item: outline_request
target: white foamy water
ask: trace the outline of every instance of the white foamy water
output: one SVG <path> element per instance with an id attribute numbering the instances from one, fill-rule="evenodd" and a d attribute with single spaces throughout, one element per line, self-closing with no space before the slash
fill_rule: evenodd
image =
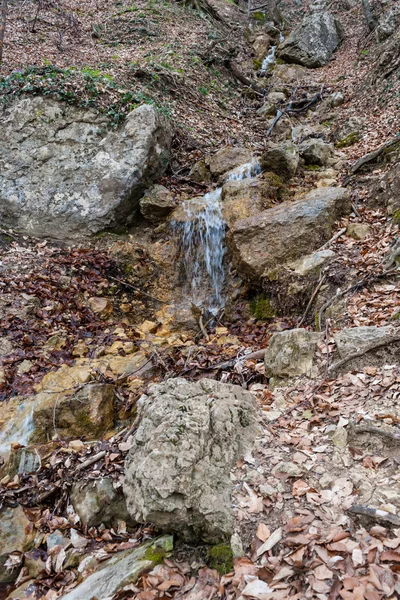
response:
<path id="1" fill-rule="evenodd" d="M 273 45 L 270 49 L 267 55 L 264 59 L 262 63 L 261 70 L 261 72 L 266 73 L 264 72 L 268 71 L 270 65 L 272 65 L 276 63 L 276 53 L 277 45 Z M 280 32 L 279 35 L 279 43 L 282 43 L 285 39 L 285 38 L 282 32 Z"/>
<path id="2" fill-rule="evenodd" d="M 4 456 L 10 452 L 11 443 L 17 443 L 24 446 L 28 445 L 31 436 L 34 430 L 33 414 L 34 402 L 23 402 L 12 419 L 9 423 L 5 430 L 0 433 L 0 456 Z"/>
<path id="3" fill-rule="evenodd" d="M 211 313 L 216 314 L 225 304 L 224 289 L 226 281 L 226 275 L 224 269 L 226 223 L 222 215 L 221 196 L 222 188 L 220 187 L 200 198 L 197 198 L 184 202 L 182 206 L 187 218 L 182 222 L 174 222 L 173 227 L 180 239 L 180 246 L 187 291 L 191 302 L 198 306 L 205 306 Z M 245 164 L 232 171 L 227 177 L 227 181 L 238 181 L 258 175 L 261 171 L 259 162 Z"/>

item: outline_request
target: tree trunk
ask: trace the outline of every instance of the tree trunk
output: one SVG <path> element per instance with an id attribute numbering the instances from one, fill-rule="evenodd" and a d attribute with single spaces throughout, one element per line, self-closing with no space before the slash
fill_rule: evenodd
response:
<path id="1" fill-rule="evenodd" d="M 369 0 L 362 0 L 362 1 L 364 12 L 369 30 L 372 31 L 376 28 L 377 23 L 372 11 L 371 6 Z"/>
<path id="2" fill-rule="evenodd" d="M 2 0 L 1 8 L 0 23 L 0 65 L 2 62 L 3 54 L 4 40 L 5 28 L 7 15 L 8 1 L 9 0 Z"/>

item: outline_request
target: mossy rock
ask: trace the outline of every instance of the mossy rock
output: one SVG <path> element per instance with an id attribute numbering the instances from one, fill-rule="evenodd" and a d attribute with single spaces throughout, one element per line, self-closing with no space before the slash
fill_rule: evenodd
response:
<path id="1" fill-rule="evenodd" d="M 250 302 L 250 311 L 253 316 L 259 321 L 268 321 L 276 316 L 276 312 L 272 304 L 270 299 L 263 294 L 259 294 L 254 298 Z"/>
<path id="2" fill-rule="evenodd" d="M 398 209 L 394 212 L 393 217 L 393 221 L 396 225 L 400 225 L 400 209 Z"/>
<path id="3" fill-rule="evenodd" d="M 343 148 L 348 147 L 356 143 L 360 140 L 361 136 L 362 135 L 358 132 L 353 132 L 343 139 L 335 144 L 336 148 Z"/>
<path id="4" fill-rule="evenodd" d="M 217 570 L 220 575 L 225 575 L 233 570 L 233 555 L 231 547 L 229 544 L 218 544 L 209 549 L 208 554 L 208 561 L 210 566 L 216 570 Z"/>
<path id="5" fill-rule="evenodd" d="M 254 11 L 252 14 L 252 19 L 260 23 L 265 23 L 267 20 L 268 19 L 267 14 L 261 11 Z"/>
<path id="6" fill-rule="evenodd" d="M 262 61 L 258 59 L 254 59 L 253 61 L 254 67 L 256 70 L 260 70 L 262 66 Z"/>

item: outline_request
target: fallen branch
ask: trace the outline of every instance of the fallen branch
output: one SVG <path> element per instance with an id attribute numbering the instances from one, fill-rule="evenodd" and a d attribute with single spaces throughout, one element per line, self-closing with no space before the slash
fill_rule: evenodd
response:
<path id="1" fill-rule="evenodd" d="M 106 451 L 101 451 L 95 455 L 85 461 L 78 466 L 76 470 L 80 471 L 86 468 L 96 462 L 102 458 L 106 455 Z"/>
<path id="2" fill-rule="evenodd" d="M 398 527 L 400 526 L 400 517 L 387 512 L 383 510 L 361 505 L 354 505 L 349 508 L 347 512 L 353 515 L 370 517 L 376 521 L 386 524 L 389 523 Z"/>
<path id="3" fill-rule="evenodd" d="M 364 165 L 374 160 L 380 156 L 385 150 L 400 143 L 400 137 L 397 137 L 384 144 L 378 149 L 363 156 L 354 163 L 350 168 L 350 172 L 354 174 Z"/>
<path id="4" fill-rule="evenodd" d="M 322 246 L 315 252 L 317 252 L 321 251 L 327 248 L 335 241 L 345 233 L 347 228 L 346 227 L 341 229 L 335 234 L 335 235 Z"/>
<path id="5" fill-rule="evenodd" d="M 266 90 L 261 88 L 255 84 L 242 73 L 234 63 L 230 60 L 225 60 L 225 66 L 231 71 L 235 78 L 239 80 L 244 85 L 251 88 L 264 97 Z"/>
<path id="6" fill-rule="evenodd" d="M 388 345 L 394 342 L 400 342 L 400 334 L 396 335 L 390 336 L 386 339 L 375 343 L 374 345 L 364 350 L 353 353 L 331 365 L 332 366 L 328 369 L 328 373 L 331 374 L 344 365 L 350 361 L 357 358 L 363 356 L 369 352 Z"/>
<path id="7" fill-rule="evenodd" d="M 399 436 L 384 429 L 367 425 L 356 425 L 350 421 L 349 428 L 349 435 L 361 435 L 366 433 L 368 434 L 377 435 L 385 438 L 391 441 L 391 442 L 395 442 L 396 445 L 400 445 L 400 436 Z"/>
<path id="8" fill-rule="evenodd" d="M 266 348 L 259 350 L 240 357 L 237 357 L 228 361 L 207 367 L 206 366 L 205 370 L 213 370 L 230 368 L 231 367 L 246 360 L 249 360 L 263 358 L 268 348 Z"/>
<path id="9" fill-rule="evenodd" d="M 324 274 L 318 283 L 308 303 L 304 313 L 297 327 L 301 327 L 305 320 L 314 300 L 326 278 L 326 274 Z"/>
<path id="10" fill-rule="evenodd" d="M 148 298 L 153 300 L 164 304 L 168 304 L 168 302 L 160 299 L 145 292 L 129 283 L 124 280 L 119 279 L 111 276 L 108 276 L 108 278 L 119 283 L 119 284 L 123 285 Z"/>

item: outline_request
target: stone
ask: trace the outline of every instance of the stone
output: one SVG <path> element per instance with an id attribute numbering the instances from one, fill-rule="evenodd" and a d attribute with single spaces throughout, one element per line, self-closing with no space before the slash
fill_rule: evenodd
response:
<path id="1" fill-rule="evenodd" d="M 17 371 L 19 375 L 28 374 L 34 365 L 34 363 L 32 361 L 25 359 L 18 365 Z"/>
<path id="2" fill-rule="evenodd" d="M 132 447 L 125 461 L 125 476 L 124 491 L 127 501 L 128 510 L 134 520 L 140 523 L 152 523 L 159 530 L 173 532 L 188 540 L 199 539 L 212 543 L 222 542 L 233 533 L 233 516 L 231 508 L 232 485 L 230 473 L 238 458 L 250 451 L 258 430 L 258 412 L 254 396 L 240 387 L 208 379 L 192 382 L 179 378 L 168 380 L 160 384 L 150 386 L 148 395 L 141 397 L 138 403 L 139 424 Z"/>
<path id="3" fill-rule="evenodd" d="M 75 452 L 81 453 L 82 452 L 86 449 L 86 447 L 85 443 L 80 440 L 72 440 L 68 443 L 68 447 Z"/>
<path id="4" fill-rule="evenodd" d="M 292 141 L 296 144 L 300 144 L 306 140 L 310 138 L 318 138 L 323 140 L 327 133 L 326 128 L 322 125 L 318 125 L 302 124 L 292 128 Z"/>
<path id="5" fill-rule="evenodd" d="M 300 145 L 300 154 L 306 165 L 312 165 L 325 166 L 329 163 L 329 159 L 333 157 L 334 153 L 334 148 L 332 144 L 327 143 L 320 139 L 313 138 L 309 138 Z"/>
<path id="6" fill-rule="evenodd" d="M 245 554 L 242 541 L 240 536 L 239 534 L 235 532 L 231 537 L 230 543 L 233 557 L 234 559 L 243 557 Z"/>
<path id="7" fill-rule="evenodd" d="M 363 118 L 355 116 L 351 116 L 346 120 L 336 129 L 334 133 L 335 139 L 335 144 L 337 148 L 342 148 L 350 146 L 354 144 L 360 140 L 365 126 L 365 122 Z"/>
<path id="8" fill-rule="evenodd" d="M 261 156 L 260 163 L 262 171 L 271 171 L 284 178 L 289 179 L 295 175 L 296 173 L 299 162 L 299 152 L 296 146 L 289 142 L 284 144 L 273 146 Z"/>
<path id="9" fill-rule="evenodd" d="M 20 567 L 10 571 L 4 566 L 11 552 L 24 552 L 30 550 L 33 544 L 34 538 L 33 533 L 27 534 L 25 529 L 28 528 L 29 522 L 21 506 L 19 505 L 15 508 L 6 507 L 0 514 L 0 583 L 7 583 L 15 581 L 19 575 Z"/>
<path id="10" fill-rule="evenodd" d="M 378 327 L 372 326 L 362 326 L 351 328 L 345 328 L 335 335 L 334 338 L 340 359 L 345 359 L 358 352 L 362 352 L 363 356 L 348 361 L 343 368 L 347 371 L 357 368 L 363 368 L 367 366 L 381 366 L 385 364 L 395 364 L 400 358 L 400 349 L 399 330 L 391 326 Z"/>
<path id="11" fill-rule="evenodd" d="M 346 230 L 346 235 L 356 240 L 362 240 L 370 234 L 370 227 L 368 224 L 358 223 L 350 223 Z"/>
<path id="12" fill-rule="evenodd" d="M 147 190 L 139 202 L 140 206 L 140 211 L 144 218 L 151 222 L 156 223 L 165 220 L 176 206 L 176 203 L 172 194 L 167 188 L 161 185 L 154 185 L 151 189 Z"/>
<path id="13" fill-rule="evenodd" d="M 318 369 L 316 365 L 316 356 L 317 344 L 322 341 L 323 335 L 319 333 L 311 332 L 301 329 L 295 329 L 286 331 L 275 333 L 270 340 L 264 359 L 267 376 L 280 379 L 291 378 L 304 375 L 308 377 L 315 377 L 318 373 Z"/>
<path id="14" fill-rule="evenodd" d="M 170 128 L 155 106 L 145 104 L 132 111 L 119 129 L 111 130 L 104 115 L 60 102 L 50 97 L 35 96 L 18 97 L 3 111 L 0 121 L 0 161 L 2 176 L 0 190 L 0 222 L 32 235 L 66 239 L 83 234 L 91 234 L 102 230 L 134 222 L 142 195 L 148 184 L 160 177 L 167 167 L 171 140 Z"/>
<path id="15" fill-rule="evenodd" d="M 284 202 L 255 216 L 238 221 L 230 231 L 228 237 L 235 261 L 241 273 L 248 279 L 257 280 L 261 277 L 274 277 L 274 270 L 281 268 L 285 263 L 296 260 L 320 247 L 331 238 L 336 220 L 351 210 L 349 194 L 344 188 L 323 188 L 312 191 L 302 198 L 291 202 Z"/>
<path id="16" fill-rule="evenodd" d="M 293 83 L 306 77 L 307 69 L 299 65 L 276 64 L 273 72 L 274 76 L 280 80 L 285 83 Z"/>
<path id="17" fill-rule="evenodd" d="M 400 8 L 398 5 L 394 4 L 389 10 L 385 12 L 379 21 L 374 33 L 378 41 L 382 42 L 386 40 L 394 34 L 399 29 L 400 23 Z"/>
<path id="18" fill-rule="evenodd" d="M 270 92 L 267 96 L 267 100 L 271 103 L 276 104 L 280 104 L 286 101 L 286 94 L 282 92 L 274 91 L 276 92 Z"/>
<path id="19" fill-rule="evenodd" d="M 90 543 L 88 539 L 78 534 L 78 533 L 75 529 L 71 529 L 70 532 L 70 538 L 72 546 L 76 549 L 82 549 L 84 548 Z"/>
<path id="20" fill-rule="evenodd" d="M 0 356 L 6 356 L 10 354 L 14 351 L 14 347 L 10 340 L 6 337 L 0 337 Z"/>
<path id="21" fill-rule="evenodd" d="M 205 162 L 206 166 L 208 167 L 213 178 L 215 178 L 244 164 L 251 163 L 253 160 L 253 155 L 251 151 L 246 148 L 240 147 L 227 147 L 218 151 L 214 154 L 206 157 Z"/>
<path id="22" fill-rule="evenodd" d="M 140 331 L 144 333 L 145 334 L 155 333 L 156 332 L 159 325 L 159 323 L 148 320 L 146 320 L 139 326 Z"/>
<path id="23" fill-rule="evenodd" d="M 318 270 L 318 271 L 326 264 L 331 261 L 335 254 L 332 250 L 322 250 L 306 256 L 296 261 L 287 264 L 286 267 L 287 268 L 294 271 L 298 275 L 302 276 L 306 276 Z"/>
<path id="24" fill-rule="evenodd" d="M 173 540 L 172 536 L 164 536 L 153 541 L 148 541 L 136 548 L 123 552 L 118 552 L 110 559 L 102 563 L 81 583 L 71 591 L 61 596 L 60 600 L 87 600 L 96 598 L 101 599 L 112 598 L 118 590 L 137 581 L 141 574 L 152 569 L 158 564 L 162 562 L 163 558 L 169 555 L 173 548 Z"/>
<path id="25" fill-rule="evenodd" d="M 269 484 L 262 484 L 259 489 L 260 489 L 260 492 L 263 497 L 270 497 L 274 495 L 278 492 L 278 490 Z"/>
<path id="26" fill-rule="evenodd" d="M 253 47 L 254 55 L 256 60 L 263 60 L 266 56 L 270 48 L 272 41 L 268 34 L 261 34 L 256 37 L 253 43 Z"/>
<path id="27" fill-rule="evenodd" d="M 89 349 L 85 341 L 83 340 L 79 340 L 72 350 L 72 355 L 75 357 L 83 357 L 87 355 L 89 351 Z"/>
<path id="28" fill-rule="evenodd" d="M 305 16 L 300 26 L 291 33 L 279 47 L 277 55 L 286 62 L 298 64 L 310 68 L 320 67 L 327 64 L 335 51 L 344 39 L 343 31 L 339 20 L 327 11 L 323 11 L 310 14 Z"/>
<path id="29" fill-rule="evenodd" d="M 201 183 L 211 182 L 212 178 L 210 171 L 204 160 L 200 160 L 193 165 L 189 173 L 189 178 L 193 181 Z"/>
<path id="30" fill-rule="evenodd" d="M 46 542 L 47 549 L 48 553 L 53 547 L 60 546 L 65 547 L 69 545 L 71 543 L 69 538 L 64 537 L 62 532 L 58 529 L 48 535 Z"/>
<path id="31" fill-rule="evenodd" d="M 337 427 L 335 431 L 332 436 L 332 441 L 335 447 L 341 449 L 345 448 L 347 444 L 348 436 L 346 429 L 343 427 Z"/>
<path id="32" fill-rule="evenodd" d="M 113 310 L 113 306 L 109 298 L 102 297 L 91 297 L 87 300 L 92 312 L 98 315 L 102 318 L 106 318 L 112 314 Z"/>
<path id="33" fill-rule="evenodd" d="M 250 178 L 242 180 L 232 180 L 225 183 L 222 188 L 221 198 L 222 206 L 222 215 L 230 228 L 239 220 L 253 216 L 266 209 L 271 207 L 275 201 L 282 198 L 285 193 L 285 187 L 281 179 L 274 174 L 270 173 L 264 177 Z"/>
<path id="34" fill-rule="evenodd" d="M 342 105 L 345 101 L 345 98 L 343 93 L 339 91 L 335 92 L 328 97 L 327 102 L 329 107 L 331 108 L 335 108 Z"/>
<path id="35" fill-rule="evenodd" d="M 300 477 L 304 471 L 298 465 L 292 462 L 288 462 L 282 461 L 277 464 L 272 470 L 272 474 L 276 475 L 279 473 L 283 473 L 290 477 Z"/>
<path id="36" fill-rule="evenodd" d="M 105 432 L 112 428 L 114 417 L 114 389 L 111 384 L 93 383 L 88 383 L 73 393 L 74 386 L 70 382 L 68 387 L 63 389 L 63 393 L 42 391 L 36 397 L 33 409 L 33 418 L 34 430 L 31 441 L 44 441 L 56 434 L 64 439 L 81 437 L 85 439 L 100 439 Z"/>
<path id="37" fill-rule="evenodd" d="M 392 215 L 396 224 L 400 223 L 400 162 L 397 161 L 379 180 L 373 187 L 369 202 L 371 204 L 385 207 L 389 215 Z"/>
<path id="38" fill-rule="evenodd" d="M 70 496 L 71 502 L 82 523 L 90 527 L 97 527 L 103 523 L 105 526 L 117 525 L 118 521 L 132 522 L 128 513 L 124 496 L 121 488 L 114 489 L 112 480 L 106 476 L 99 479 L 73 483 Z"/>

